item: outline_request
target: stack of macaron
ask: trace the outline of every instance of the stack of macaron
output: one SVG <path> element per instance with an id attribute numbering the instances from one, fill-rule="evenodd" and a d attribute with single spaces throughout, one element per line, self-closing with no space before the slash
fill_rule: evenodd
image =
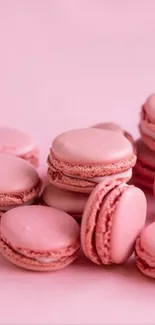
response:
<path id="1" fill-rule="evenodd" d="M 36 201 L 40 193 L 41 189 L 42 182 L 36 169 L 39 163 L 39 150 L 33 141 L 30 136 L 25 133 L 18 130 L 5 127 L 0 127 L 0 193 L 0 213 L 1 215 L 6 211 L 17 206 L 26 205 L 30 205 Z"/>
<path id="2" fill-rule="evenodd" d="M 150 96 L 149 96 L 141 108 L 140 116 L 139 129 L 141 136 L 136 142 L 137 152 L 137 162 L 134 168 L 133 173 L 133 177 L 134 183 L 135 183 L 139 186 L 143 187 L 152 191 L 155 177 L 155 94 L 154 94 Z"/>
<path id="3" fill-rule="evenodd" d="M 152 276 L 153 271 L 143 271 L 154 267 L 154 259 L 155 254 L 154 241 L 149 244 L 148 236 L 153 230 L 144 229 L 147 207 L 145 195 L 141 189 L 133 185 L 128 184 L 132 176 L 132 170 L 136 163 L 136 148 L 132 136 L 114 123 L 102 123 L 89 128 L 72 130 L 58 135 L 52 142 L 47 160 L 47 173 L 49 182 L 44 189 L 38 205 L 36 201 L 41 191 L 41 181 L 37 171 L 33 165 L 37 166 L 38 160 L 32 158 L 35 146 L 31 146 L 25 134 L 23 142 L 17 137 L 19 131 L 3 128 L 1 141 L 0 158 L 0 171 L 1 175 L 0 192 L 0 212 L 6 212 L 1 215 L 0 230 L 0 250 L 3 256 L 13 264 L 26 269 L 36 271 L 51 271 L 61 269 L 72 263 L 76 259 L 81 248 L 85 256 L 97 265 L 122 264 L 131 256 L 135 248 L 135 254 L 138 267 L 142 272 Z M 10 132 L 12 132 L 12 140 L 8 140 Z"/>
<path id="4" fill-rule="evenodd" d="M 133 252 L 135 240 L 143 228 L 146 216 L 146 199 L 144 193 L 137 187 L 126 185 L 132 175 L 132 169 L 136 162 L 134 142 L 130 135 L 114 124 L 105 124 L 105 128 L 100 126 L 69 131 L 59 135 L 53 140 L 48 158 L 48 176 L 50 184 L 45 188 L 42 197 L 42 203 L 48 206 L 61 209 L 76 217 L 81 214 L 82 218 L 81 225 L 81 244 L 84 254 L 93 262 L 97 264 L 119 264 L 125 262 Z M 140 209 L 135 209 L 135 207 L 140 205 Z"/>

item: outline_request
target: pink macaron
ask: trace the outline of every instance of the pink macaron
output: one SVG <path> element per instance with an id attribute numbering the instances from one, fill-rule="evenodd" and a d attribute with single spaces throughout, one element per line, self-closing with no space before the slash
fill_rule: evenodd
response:
<path id="1" fill-rule="evenodd" d="M 43 205 L 46 205 L 63 211 L 69 214 L 78 219 L 82 217 L 83 212 L 87 201 L 89 196 L 89 195 L 85 193 L 81 193 L 73 192 L 59 188 L 51 184 L 48 184 L 45 188 L 42 194 L 42 201 Z"/>
<path id="2" fill-rule="evenodd" d="M 116 181 L 109 184 L 104 181 L 97 185 L 93 192 L 91 194 L 86 204 L 85 210 L 82 218 L 81 231 L 81 242 L 84 253 L 91 261 L 99 265 L 120 264 L 124 262 L 129 258 L 133 251 L 135 242 L 136 239 L 145 224 L 147 204 L 146 206 L 146 199 L 144 193 L 138 188 Z"/>
<path id="3" fill-rule="evenodd" d="M 155 278 L 155 222 L 153 222 L 144 229 L 143 230 L 140 235 L 137 239 L 135 247 L 136 261 L 137 266 L 140 270 L 141 272 L 150 277 Z"/>
<path id="4" fill-rule="evenodd" d="M 0 211 L 5 211 L 13 207 L 24 204 L 31 204 L 35 201 L 38 196 L 40 192 L 42 183 L 36 170 L 31 164 L 24 160 L 15 156 L 7 154 L 0 154 Z"/>
<path id="5" fill-rule="evenodd" d="M 0 230 L 0 251 L 9 261 L 18 266 L 27 269 L 37 271 L 49 271 L 61 269 L 73 262 L 76 258 L 78 254 L 80 246 L 79 238 L 80 234 L 79 226 L 75 220 L 69 215 L 64 212 L 49 207 L 41 206 L 37 206 L 27 206 L 15 208 L 7 212 L 1 217 Z"/>
<path id="6" fill-rule="evenodd" d="M 115 123 L 111 122 L 106 122 L 102 123 L 99 123 L 95 125 L 91 126 L 94 128 L 96 128 L 101 129 L 114 131 L 122 133 L 131 143 L 133 147 L 135 153 L 136 155 L 136 149 L 135 142 L 131 134 L 123 129 L 121 126 Z"/>
<path id="7" fill-rule="evenodd" d="M 36 167 L 38 166 L 39 160 L 39 149 L 28 134 L 18 130 L 5 127 L 0 127 L 0 153 L 11 154 L 24 159 L 26 160 Z"/>
<path id="8" fill-rule="evenodd" d="M 48 166 L 49 164 L 48 173 L 49 181 L 56 186 L 69 190 L 90 193 L 96 185 L 105 179 L 120 179 L 127 181 L 131 178 L 132 172 L 132 168 L 135 164 L 136 160 L 131 143 L 119 132 L 114 133 L 113 131 L 96 129 L 97 128 L 88 128 L 84 129 L 80 129 L 66 132 L 56 137 L 53 142 L 48 159 Z"/>
<path id="9" fill-rule="evenodd" d="M 137 161 L 135 166 L 133 170 L 133 180 L 137 185 L 148 188 L 148 189 L 153 190 L 153 184 L 155 176 L 155 156 L 154 152 L 149 149 L 145 144 L 142 139 L 140 139 L 136 141 L 137 153 Z"/>
<path id="10" fill-rule="evenodd" d="M 140 118 L 140 122 L 139 127 L 142 138 L 145 143 L 151 150 L 155 151 L 155 94 L 151 94 L 153 95 L 150 95 L 142 106 L 141 111 Z"/>

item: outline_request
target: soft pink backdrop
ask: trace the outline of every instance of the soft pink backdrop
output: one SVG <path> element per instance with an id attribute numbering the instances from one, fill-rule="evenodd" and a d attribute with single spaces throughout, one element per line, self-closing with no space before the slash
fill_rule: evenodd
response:
<path id="1" fill-rule="evenodd" d="M 133 0 L 129 1 L 119 0 L 64 0 L 26 0 L 0 0 L 0 108 L 1 114 L 0 123 L 23 129 L 31 134 L 40 145 L 42 161 L 41 170 L 46 167 L 45 160 L 51 141 L 57 133 L 71 128 L 88 126 L 92 124 L 106 120 L 113 120 L 118 122 L 137 136 L 137 127 L 139 108 L 146 96 L 155 90 L 155 0 Z M 155 298 L 155 285 L 153 281 L 142 276 L 137 270 L 133 262 L 129 262 L 129 267 L 98 268 L 82 258 L 74 264 L 58 273 L 39 274 L 23 271 L 12 266 L 1 258 L 0 268 L 0 324 L 98 324 L 155 324 L 154 304 Z"/>

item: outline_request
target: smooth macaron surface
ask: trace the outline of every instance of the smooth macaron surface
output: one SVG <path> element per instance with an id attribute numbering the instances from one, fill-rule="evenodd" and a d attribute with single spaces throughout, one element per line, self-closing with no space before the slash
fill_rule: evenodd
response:
<path id="1" fill-rule="evenodd" d="M 131 134 L 123 129 L 122 130 L 121 126 L 115 123 L 111 122 L 103 122 L 105 123 L 100 123 L 93 126 L 91 127 L 95 128 L 100 129 L 113 131 L 118 132 L 125 136 L 130 142 L 132 144 L 134 153 L 137 154 L 136 149 L 136 147 L 135 142 Z"/>
<path id="2" fill-rule="evenodd" d="M 133 253 L 135 241 L 137 237 L 141 231 L 145 223 L 147 206 L 145 197 L 143 192 L 139 188 L 130 186 L 122 193 L 116 207 L 115 214 L 113 219 L 113 223 L 111 237 L 111 255 L 113 263 L 121 263 L 124 261 Z M 115 195 L 115 191 L 114 189 L 112 195 Z"/>
<path id="3" fill-rule="evenodd" d="M 115 123 L 111 122 L 106 122 L 102 123 L 99 123 L 92 126 L 92 128 L 102 129 L 107 130 L 116 131 L 122 133 L 124 133 L 124 131 L 121 127 L 121 126 Z"/>
<path id="4" fill-rule="evenodd" d="M 5 217 L 1 216 L 1 223 L 0 227 L 1 239 L 0 245 L 2 254 L 11 261 L 11 262 L 23 267 L 34 270 L 47 270 L 58 269 L 67 265 L 74 260 L 79 249 L 79 227 L 76 221 L 69 215 L 62 211 L 48 207 L 42 206 L 37 206 L 27 206 L 15 208 L 5 213 Z"/>
<path id="5" fill-rule="evenodd" d="M 42 195 L 43 202 L 48 206 L 64 211 L 74 216 L 82 216 L 85 206 L 86 203 L 89 196 L 88 194 L 82 193 L 71 192 L 71 191 L 61 189 L 51 184 L 48 184 L 45 188 Z"/>
<path id="6" fill-rule="evenodd" d="M 11 154 L 18 156 L 20 156 L 25 154 L 30 151 L 34 150 L 36 147 L 31 138 L 29 135 L 23 132 L 18 130 L 5 127 L 0 127 L 0 153 L 4 153 Z"/>
<path id="7" fill-rule="evenodd" d="M 15 249 L 25 249 L 35 251 L 45 251 L 58 250 L 64 248 L 71 245 L 77 241 L 79 234 L 79 227 L 75 220 L 64 212 L 54 209 L 47 207 L 33 205 L 35 206 L 27 206 L 15 208 L 5 213 L 5 217 L 1 219 L 1 223 L 0 227 L 2 235 Z"/>
<path id="8" fill-rule="evenodd" d="M 5 194 L 11 193 L 18 192 L 30 189 L 31 188 L 36 185 L 39 179 L 38 174 L 34 167 L 32 166 L 27 162 L 20 158 L 11 155 L 5 154 L 0 154 L 0 194 L 7 193 Z"/>
<path id="9" fill-rule="evenodd" d="M 106 193 L 104 182 L 96 186 L 89 198 L 83 215 L 81 229 L 81 242 L 85 255 L 97 264 L 110 264 L 114 263 L 118 264 L 122 263 L 130 256 L 133 251 L 135 241 L 145 223 L 146 213 L 146 199 L 144 193 L 139 189 L 133 186 L 129 186 L 124 183 L 117 184 Z"/>
<path id="10" fill-rule="evenodd" d="M 6 154 L 0 154 L 0 206 L 9 206 L 15 204 L 25 203 L 30 200 L 36 198 L 40 191 L 41 185 L 41 181 L 37 172 L 35 168 L 31 164 L 24 160 L 18 157 L 12 155 Z"/>
<path id="11" fill-rule="evenodd" d="M 92 128 L 83 129 L 70 131 L 57 136 L 53 142 L 52 147 L 52 151 L 56 157 L 62 160 L 72 164 L 88 165 L 89 164 L 113 163 L 121 160 L 127 158 L 127 159 L 133 155 L 133 151 L 130 142 L 125 139 L 122 135 L 123 134 L 117 133 L 114 138 L 112 131 L 107 130 L 103 130 Z"/>

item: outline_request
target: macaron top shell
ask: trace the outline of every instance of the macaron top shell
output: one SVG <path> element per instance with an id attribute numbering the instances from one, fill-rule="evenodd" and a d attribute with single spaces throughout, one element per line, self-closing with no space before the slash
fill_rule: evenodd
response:
<path id="1" fill-rule="evenodd" d="M 15 250 L 22 249 L 27 249 L 41 252 L 46 251 L 57 250 L 73 244 L 76 242 L 79 236 L 79 226 L 75 220 L 69 215 L 64 212 L 49 207 L 39 206 L 25 206 L 12 209 L 5 213 L 5 218 L 3 214 L 1 221 L 1 235 Z"/>
<path id="2" fill-rule="evenodd" d="M 24 160 L 15 156 L 7 154 L 0 154 L 0 194 L 8 194 L 15 193 L 28 190 L 34 187 L 39 181 L 39 177 L 37 172 L 33 166 Z"/>
<path id="3" fill-rule="evenodd" d="M 86 202 L 88 198 L 88 194 L 72 192 L 73 191 L 64 190 L 57 187 L 51 184 L 50 184 L 46 186 L 42 195 L 43 200 L 47 206 L 50 206 L 72 214 L 80 214 L 82 215 Z"/>
<path id="4" fill-rule="evenodd" d="M 100 123 L 93 126 L 91 127 L 95 128 L 107 130 L 115 131 L 119 132 L 124 133 L 124 131 L 118 124 L 111 122 L 103 122 L 105 123 Z"/>
<path id="5" fill-rule="evenodd" d="M 143 230 L 141 234 L 140 239 L 141 246 L 145 252 L 152 256 L 155 256 L 155 222 L 152 223 Z"/>
<path id="6" fill-rule="evenodd" d="M 116 207 L 115 214 L 113 221 L 111 235 L 111 255 L 112 261 L 119 264 L 126 260 L 130 256 L 133 251 L 135 241 L 141 230 L 144 225 L 146 217 L 146 208 L 147 210 L 146 199 L 144 194 L 138 187 L 131 186 L 126 188 L 126 189 L 121 195 Z M 116 190 L 113 190 L 113 196 L 114 194 Z"/>
<path id="7" fill-rule="evenodd" d="M 115 136 L 113 131 L 97 129 L 93 128 L 88 128 L 86 129 L 80 129 L 66 132 L 57 136 L 53 142 L 52 147 L 52 151 L 57 158 L 72 164 L 88 165 L 91 164 L 111 163 L 126 159 L 133 155 L 133 149 L 131 143 L 120 133 L 116 131 Z"/>
<path id="8" fill-rule="evenodd" d="M 138 139 L 136 142 L 137 151 L 138 161 L 140 161 L 144 164 L 148 166 L 153 167 L 154 170 L 155 166 L 155 156 L 153 151 L 146 146 L 142 139 Z"/>
<path id="9" fill-rule="evenodd" d="M 34 150 L 36 147 L 33 142 L 29 135 L 21 131 L 15 129 L 11 129 L 6 127 L 0 127 L 0 153 L 13 154 L 17 156 L 21 156 L 25 154 L 30 151 Z"/>

